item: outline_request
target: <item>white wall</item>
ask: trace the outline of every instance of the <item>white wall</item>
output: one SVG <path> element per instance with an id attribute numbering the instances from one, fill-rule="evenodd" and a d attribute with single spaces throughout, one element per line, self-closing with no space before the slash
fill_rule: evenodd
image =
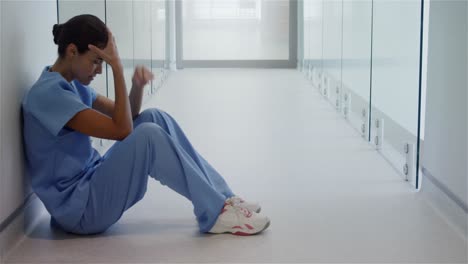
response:
<path id="1" fill-rule="evenodd" d="M 466 29 L 467 25 L 466 12 L 466 2 L 460 1 L 431 1 L 428 58 L 426 129 L 426 135 L 423 164 L 437 179 L 448 187 L 461 199 L 467 204 L 466 189 L 467 173 L 466 166 L 467 156 L 465 147 L 467 134 L 466 123 L 466 105 L 467 81 L 465 75 L 467 71 L 467 50 Z"/>
<path id="2" fill-rule="evenodd" d="M 55 1 L 10 1 L 1 1 L 2 7 L 1 40 L 1 54 L 2 76 L 0 90 L 2 100 L 0 106 L 0 122 L 2 130 L 1 147 L 2 159 L 0 160 L 2 171 L 2 200 L 6 209 L 0 215 L 2 220 L 21 204 L 24 196 L 23 171 L 23 156 L 20 115 L 20 103 L 25 93 L 38 78 L 44 66 L 51 64 L 55 61 L 57 51 L 53 42 L 52 27 L 56 22 L 56 8 Z M 18 19 L 19 15 L 26 19 Z"/>
<path id="3" fill-rule="evenodd" d="M 0 224 L 23 204 L 25 198 L 31 191 L 27 180 L 24 176 L 24 162 L 22 140 L 20 105 L 24 94 L 38 78 L 44 66 L 51 64 L 55 61 L 56 53 L 56 47 L 53 42 L 52 27 L 56 22 L 56 2 L 51 0 L 35 1 L 24 1 L 2 0 L 0 4 L 1 8 L 0 69 L 0 160 Z M 0 235 L 2 242 L 4 238 L 4 231 Z M 2 256 L 4 250 L 2 246 Z"/>
<path id="4" fill-rule="evenodd" d="M 427 78 L 427 96 L 425 137 L 422 164 L 436 180 L 440 191 L 445 188 L 445 193 L 453 198 L 458 199 L 466 205 L 468 201 L 467 196 L 467 183 L 468 179 L 467 172 L 467 97 L 468 82 L 466 78 L 467 72 L 467 1 L 437 1 L 431 1 L 429 20 L 429 36 Z M 457 222 L 465 222 L 465 218 Z"/>

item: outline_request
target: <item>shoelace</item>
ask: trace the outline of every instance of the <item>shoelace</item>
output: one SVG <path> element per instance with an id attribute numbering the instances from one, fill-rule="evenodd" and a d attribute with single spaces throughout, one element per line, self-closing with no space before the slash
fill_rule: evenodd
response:
<path id="1" fill-rule="evenodd" d="M 249 218 L 252 216 L 252 212 L 249 210 L 240 206 L 239 206 L 242 201 L 240 198 L 234 199 L 231 198 L 227 200 L 227 204 L 230 204 L 234 209 L 242 214 L 246 217 Z"/>
<path id="2" fill-rule="evenodd" d="M 252 216 L 252 212 L 247 209 L 237 206 L 233 206 L 236 210 L 241 212 L 245 217 L 250 218 Z"/>
<path id="3" fill-rule="evenodd" d="M 242 203 L 244 202 L 241 198 L 237 197 L 232 197 L 228 199 L 227 202 L 233 206 L 238 206 Z"/>

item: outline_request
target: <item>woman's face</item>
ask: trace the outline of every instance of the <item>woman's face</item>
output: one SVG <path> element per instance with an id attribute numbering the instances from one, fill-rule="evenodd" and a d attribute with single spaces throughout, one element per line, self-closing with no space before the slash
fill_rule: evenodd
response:
<path id="1" fill-rule="evenodd" d="M 95 53 L 89 50 L 84 53 L 76 55 L 74 58 L 72 69 L 74 78 L 84 85 L 89 85 L 96 75 L 102 73 L 102 67 L 103 59 L 101 58 Z"/>

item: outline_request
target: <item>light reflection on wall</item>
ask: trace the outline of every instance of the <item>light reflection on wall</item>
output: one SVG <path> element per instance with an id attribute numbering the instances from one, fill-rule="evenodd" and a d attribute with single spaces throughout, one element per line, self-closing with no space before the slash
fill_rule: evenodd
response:
<path id="1" fill-rule="evenodd" d="M 262 16 L 262 0 L 227 0 L 223 1 L 203 0 L 199 0 L 197 1 L 193 1 L 187 2 L 188 8 L 184 9 L 184 15 L 189 15 L 193 19 L 198 19 L 202 20 L 207 19 L 234 19 L 261 20 Z"/>

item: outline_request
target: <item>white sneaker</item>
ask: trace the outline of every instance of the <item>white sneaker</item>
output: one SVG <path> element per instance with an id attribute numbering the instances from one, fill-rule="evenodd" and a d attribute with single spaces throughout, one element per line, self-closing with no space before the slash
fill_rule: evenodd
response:
<path id="1" fill-rule="evenodd" d="M 209 232 L 210 233 L 231 233 L 235 235 L 245 236 L 257 234 L 261 232 L 267 228 L 270 224 L 270 220 L 266 217 L 250 211 L 244 208 L 231 205 L 230 203 L 225 203 L 221 213 L 218 218 L 215 224 Z"/>
<path id="2" fill-rule="evenodd" d="M 248 202 L 237 196 L 234 196 L 230 198 L 225 202 L 232 204 L 234 206 L 238 206 L 246 209 L 253 212 L 260 213 L 261 209 L 261 206 L 257 203 L 252 203 Z"/>

